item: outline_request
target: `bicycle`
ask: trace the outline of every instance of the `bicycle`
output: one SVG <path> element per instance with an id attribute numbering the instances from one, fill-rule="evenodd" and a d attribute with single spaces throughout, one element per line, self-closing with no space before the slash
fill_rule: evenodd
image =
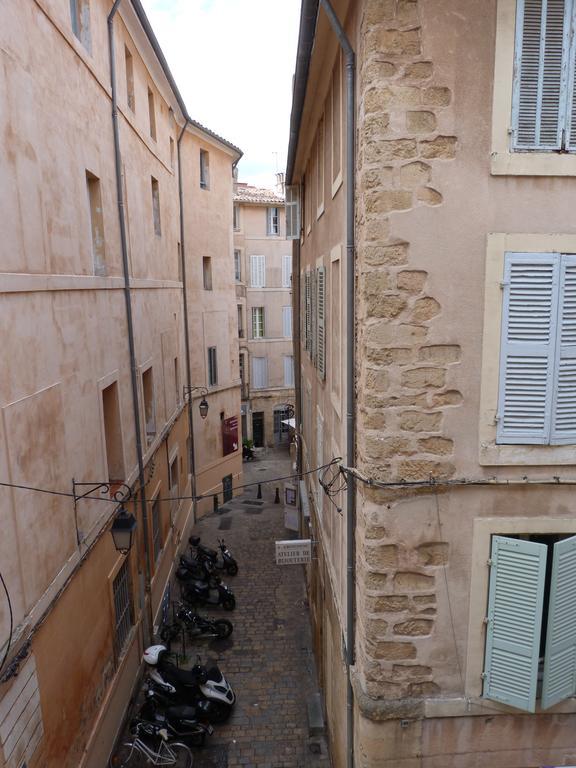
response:
<path id="1" fill-rule="evenodd" d="M 173 766 L 177 768 L 192 768 L 193 762 L 193 755 L 189 748 L 183 743 L 169 740 L 167 730 L 149 723 L 139 722 L 135 727 L 133 740 L 122 744 L 110 758 L 109 763 L 109 768 L 143 768 L 147 766 Z M 146 736 L 156 737 L 157 741 L 154 748 L 139 737 L 142 730 Z"/>

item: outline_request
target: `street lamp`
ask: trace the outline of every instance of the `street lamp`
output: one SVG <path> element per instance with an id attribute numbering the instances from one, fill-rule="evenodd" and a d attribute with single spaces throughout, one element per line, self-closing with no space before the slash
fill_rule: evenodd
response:
<path id="1" fill-rule="evenodd" d="M 189 401 L 191 398 L 192 392 L 196 390 L 201 390 L 200 394 L 201 394 L 202 399 L 199 404 L 199 410 L 201 418 L 204 420 L 207 418 L 209 408 L 209 404 L 206 398 L 207 393 L 208 395 L 208 390 L 203 387 L 196 387 L 192 386 L 184 385 L 183 390 L 185 400 L 188 396 Z"/>
<path id="2" fill-rule="evenodd" d="M 122 506 L 117 512 L 113 523 L 111 527 L 111 532 L 114 542 L 116 550 L 125 555 L 130 551 L 132 544 L 135 531 L 137 526 L 137 522 L 134 516 Z"/>
<path id="3" fill-rule="evenodd" d="M 75 515 L 77 519 L 77 502 L 86 498 L 94 498 L 93 494 L 99 491 L 102 494 L 110 494 L 115 487 L 111 497 L 118 503 L 111 531 L 116 550 L 126 555 L 131 549 L 137 524 L 137 520 L 131 513 L 127 511 L 124 505 L 131 498 L 132 492 L 130 487 L 125 484 L 120 484 L 108 482 L 77 482 L 73 479 L 72 483 Z M 77 493 L 77 488 L 85 488 L 89 489 L 80 494 Z M 80 545 L 79 533 L 77 528 L 77 538 Z"/>

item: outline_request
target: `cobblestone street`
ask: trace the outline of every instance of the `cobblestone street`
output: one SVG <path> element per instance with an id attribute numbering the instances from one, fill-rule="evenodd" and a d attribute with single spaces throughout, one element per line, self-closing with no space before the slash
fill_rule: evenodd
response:
<path id="1" fill-rule="evenodd" d="M 197 651 L 203 658 L 217 661 L 238 695 L 233 715 L 226 724 L 216 726 L 214 734 L 205 748 L 195 752 L 195 768 L 223 768 L 235 766 L 253 766 L 261 768 L 310 768 L 329 765 L 324 737 L 309 735 L 307 703 L 317 690 L 311 642 L 303 566 L 279 566 L 275 564 L 275 540 L 290 538 L 295 535 L 285 529 L 283 505 L 274 505 L 275 486 L 282 490 L 282 482 L 262 487 L 262 501 L 257 500 L 257 487 L 248 488 L 243 494 L 197 524 L 195 531 L 207 545 L 215 545 L 218 537 L 224 537 L 239 565 L 239 574 L 225 580 L 235 593 L 238 607 L 231 613 L 217 609 L 209 613 L 214 616 L 221 615 L 234 621 L 234 632 L 229 639 L 199 646 Z M 244 484 L 291 473 L 291 466 L 287 452 L 281 451 L 244 464 Z"/>

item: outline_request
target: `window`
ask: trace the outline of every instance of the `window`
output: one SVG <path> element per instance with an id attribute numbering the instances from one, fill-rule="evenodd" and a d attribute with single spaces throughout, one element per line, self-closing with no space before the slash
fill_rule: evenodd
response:
<path id="1" fill-rule="evenodd" d="M 239 338 L 244 338 L 243 317 L 243 312 L 242 305 L 237 305 L 237 314 L 238 330 L 238 334 Z"/>
<path id="2" fill-rule="evenodd" d="M 321 216 L 324 211 L 324 158 L 325 154 L 324 139 L 324 118 L 322 117 L 319 122 L 317 132 L 316 155 L 316 176 L 317 192 L 316 196 L 317 204 L 317 219 Z"/>
<path id="3" fill-rule="evenodd" d="M 292 338 L 292 307 L 289 305 L 282 307 L 283 336 L 286 338 Z"/>
<path id="4" fill-rule="evenodd" d="M 554 253 L 506 253 L 505 267 L 500 365 L 499 400 L 497 418 L 497 444 L 540 444 L 559 445 L 576 443 L 576 256 Z"/>
<path id="5" fill-rule="evenodd" d="M 169 139 L 170 161 L 170 166 L 172 170 L 174 170 L 175 164 L 175 145 L 174 140 L 171 136 Z"/>
<path id="6" fill-rule="evenodd" d="M 336 246 L 331 253 L 331 279 L 330 292 L 331 302 L 330 335 L 331 387 L 335 396 L 339 399 L 341 390 L 340 383 L 342 374 L 341 365 L 341 338 L 340 275 L 340 246 Z"/>
<path id="7" fill-rule="evenodd" d="M 339 51 L 337 58 L 332 77 L 331 120 L 332 136 L 331 155 L 332 179 L 332 196 L 334 196 L 341 183 L 342 177 L 342 79 L 341 75 L 342 71 L 341 55 Z"/>
<path id="8" fill-rule="evenodd" d="M 261 389 L 267 387 L 268 382 L 267 357 L 252 357 L 252 387 L 255 389 Z"/>
<path id="9" fill-rule="evenodd" d="M 152 91 L 148 86 L 148 100 L 149 122 L 149 132 L 152 139 L 156 140 L 156 126 L 155 111 L 154 96 Z"/>
<path id="10" fill-rule="evenodd" d="M 282 287 L 289 288 L 291 287 L 292 258 L 290 254 L 282 255 Z"/>
<path id="11" fill-rule="evenodd" d="M 129 566 L 130 560 L 126 558 L 113 581 L 113 592 L 115 623 L 114 644 L 115 648 L 116 660 L 118 660 L 125 645 L 134 621 L 134 615 L 132 595 L 132 589 Z"/>
<path id="12" fill-rule="evenodd" d="M 126 79 L 127 101 L 128 106 L 134 113 L 135 109 L 134 77 L 133 72 L 133 58 L 128 48 L 125 46 L 124 53 L 125 51 L 125 73 Z"/>
<path id="13" fill-rule="evenodd" d="M 178 455 L 175 455 L 171 460 L 169 466 L 169 485 L 171 501 L 171 509 L 173 515 L 178 508 L 179 504 L 179 476 Z"/>
<path id="14" fill-rule="evenodd" d="M 181 243 L 178 240 L 177 245 L 178 277 L 178 281 L 181 282 L 183 281 L 182 257 Z"/>
<path id="15" fill-rule="evenodd" d="M 294 387 L 294 367 L 293 356 L 284 356 L 283 360 L 284 364 L 284 387 Z"/>
<path id="16" fill-rule="evenodd" d="M 70 9 L 72 29 L 74 34 L 86 49 L 90 52 L 91 48 L 90 15 L 90 9 L 89 0 L 70 0 Z"/>
<path id="17" fill-rule="evenodd" d="M 179 362 L 178 357 L 174 357 L 174 375 L 175 395 L 175 399 L 176 407 L 180 406 L 181 400 L 180 375 L 179 370 Z"/>
<path id="18" fill-rule="evenodd" d="M 211 257 L 203 257 L 203 286 L 205 290 L 212 290 L 212 276 Z"/>
<path id="19" fill-rule="evenodd" d="M 208 355 L 208 386 L 215 386 L 218 382 L 217 359 L 217 347 L 209 347 L 207 351 Z"/>
<path id="20" fill-rule="evenodd" d="M 300 211 L 299 188 L 297 185 L 291 185 L 286 187 L 286 205 L 285 209 L 286 221 L 286 239 L 291 240 L 300 239 Z"/>
<path id="21" fill-rule="evenodd" d="M 265 334 L 264 313 L 264 307 L 252 307 L 252 338 L 255 339 L 264 338 Z"/>
<path id="22" fill-rule="evenodd" d="M 86 170 L 86 180 L 88 196 L 90 216 L 93 268 L 94 275 L 101 276 L 105 276 L 107 272 L 105 260 L 105 249 L 103 219 L 103 215 L 100 180 L 94 175 Z"/>
<path id="23" fill-rule="evenodd" d="M 122 483 L 125 478 L 125 472 L 121 421 L 117 382 L 114 382 L 102 390 L 102 407 L 104 426 L 105 450 L 109 483 Z"/>
<path id="24" fill-rule="evenodd" d="M 238 205 L 234 203 L 233 208 L 233 227 L 236 232 L 240 229 L 240 210 Z"/>
<path id="25" fill-rule="evenodd" d="M 153 371 L 152 367 L 150 367 L 142 373 L 142 379 L 143 398 L 144 408 L 144 420 L 147 442 L 150 443 L 156 434 L 156 424 L 155 405 L 154 392 Z"/>
<path id="26" fill-rule="evenodd" d="M 241 394 L 242 397 L 244 400 L 245 394 L 244 390 L 246 382 L 245 375 L 246 377 L 245 370 L 245 355 L 240 353 L 239 358 L 239 371 L 242 391 Z"/>
<path id="27" fill-rule="evenodd" d="M 152 519 L 152 529 L 153 549 L 154 561 L 156 562 L 163 546 L 163 544 L 161 510 L 161 502 L 157 497 L 152 503 L 151 517 Z"/>
<path id="28" fill-rule="evenodd" d="M 529 150 L 548 151 L 576 151 L 576 102 L 573 98 L 575 77 L 574 68 L 576 50 L 574 8 L 574 0 L 538 0 L 518 0 L 516 20 L 516 38 L 512 111 L 512 148 L 517 151 Z"/>
<path id="29" fill-rule="evenodd" d="M 573 672 L 576 653 L 576 536 L 531 534 L 514 537 L 492 536 L 490 563 L 490 573 L 483 690 L 484 697 L 533 713 L 538 696 L 541 700 L 541 708 L 546 709 L 563 700 L 576 694 L 576 677 Z M 538 685 L 540 676 L 542 680 L 541 692 Z"/>
<path id="30" fill-rule="evenodd" d="M 200 149 L 200 187 L 204 189 L 209 189 L 209 154 L 207 151 Z"/>
<path id="31" fill-rule="evenodd" d="M 157 236 L 161 236 L 161 226 L 160 209 L 159 186 L 158 181 L 153 177 L 151 177 L 152 206 L 153 214 L 154 231 Z"/>
<path id="32" fill-rule="evenodd" d="M 316 441 L 316 466 L 321 467 L 324 462 L 324 448 L 323 444 L 324 436 L 324 421 L 320 409 L 317 408 Z M 316 500 L 318 513 L 321 515 L 323 503 L 323 497 L 324 493 L 321 483 L 321 473 L 316 471 Z"/>
<path id="33" fill-rule="evenodd" d="M 265 276 L 265 255 L 250 255 L 251 277 L 251 287 L 265 287 L 266 283 Z"/>
<path id="34" fill-rule="evenodd" d="M 235 248 L 234 253 L 234 260 L 235 278 L 236 282 L 241 282 L 241 251 Z"/>
<path id="35" fill-rule="evenodd" d="M 267 235 L 279 235 L 280 228 L 279 211 L 279 207 L 267 207 Z"/>

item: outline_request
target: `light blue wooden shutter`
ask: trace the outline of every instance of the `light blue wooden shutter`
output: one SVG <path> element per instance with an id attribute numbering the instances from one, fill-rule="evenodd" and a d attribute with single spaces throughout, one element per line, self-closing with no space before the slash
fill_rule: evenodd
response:
<path id="1" fill-rule="evenodd" d="M 576 695 L 576 536 L 555 543 L 550 590 L 550 594 L 541 706 L 544 710 L 564 699 Z"/>
<path id="2" fill-rule="evenodd" d="M 576 26 L 576 2 L 572 1 L 572 5 L 571 14 L 572 18 L 571 23 L 571 33 L 570 37 L 571 43 L 569 58 L 567 96 L 567 126 L 566 147 L 572 151 L 576 150 L 576 40 L 575 36 Z"/>
<path id="3" fill-rule="evenodd" d="M 527 711 L 534 712 L 535 704 L 547 549 L 546 545 L 498 536 L 494 536 L 492 541 L 491 564 L 486 641 L 483 696 L 490 699 Z"/>
<path id="4" fill-rule="evenodd" d="M 497 444 L 545 444 L 549 442 L 554 384 L 555 340 L 558 305 L 558 280 L 560 259 L 558 254 L 506 253 L 500 363 L 499 401 L 497 417 Z"/>
<path id="5" fill-rule="evenodd" d="M 309 270 L 306 270 L 305 275 L 305 315 L 304 319 L 305 333 L 305 348 L 309 355 L 311 355 L 311 274 Z"/>
<path id="6" fill-rule="evenodd" d="M 557 150 L 561 148 L 566 121 L 569 85 L 570 35 L 573 0 L 517 0 L 517 18 L 512 119 L 513 138 L 512 143 L 515 149 Z"/>
<path id="7" fill-rule="evenodd" d="M 317 295 L 316 312 L 316 365 L 321 379 L 325 379 L 325 304 L 326 294 L 325 287 L 326 283 L 325 276 L 325 267 L 321 267 L 316 270 L 316 291 Z"/>
<path id="8" fill-rule="evenodd" d="M 251 287 L 265 287 L 265 255 L 251 255 L 250 259 L 251 269 Z"/>
<path id="9" fill-rule="evenodd" d="M 286 186 L 286 240 L 294 240 L 300 238 L 300 210 L 299 189 L 298 185 Z"/>
<path id="10" fill-rule="evenodd" d="M 576 444 L 576 256 L 562 255 L 560 263 L 560 278 L 559 305 L 555 373 L 551 444 Z"/>

